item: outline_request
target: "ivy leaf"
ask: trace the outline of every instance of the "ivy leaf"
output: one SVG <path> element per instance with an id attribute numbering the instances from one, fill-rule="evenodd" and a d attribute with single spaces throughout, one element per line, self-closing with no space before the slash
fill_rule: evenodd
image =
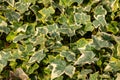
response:
<path id="1" fill-rule="evenodd" d="M 107 12 L 103 7 L 102 5 L 98 6 L 97 6 L 94 11 L 95 15 L 106 15 L 107 13 Z"/>
<path id="2" fill-rule="evenodd" d="M 9 60 L 11 56 L 11 52 L 9 51 L 0 51 L 0 73 L 7 64 L 8 59 Z"/>
<path id="3" fill-rule="evenodd" d="M 110 23 L 107 27 L 107 31 L 112 32 L 113 34 L 117 34 L 115 33 L 119 32 L 119 30 L 117 26 L 119 24 L 115 21 L 112 21 L 111 24 Z"/>
<path id="4" fill-rule="evenodd" d="M 83 53 L 82 54 L 77 60 L 74 64 L 75 65 L 83 65 L 87 63 L 90 64 L 96 60 L 94 57 L 95 57 L 95 54 L 91 51 L 86 51 Z"/>
<path id="5" fill-rule="evenodd" d="M 103 26 L 107 25 L 107 23 L 105 19 L 105 16 L 103 15 L 99 15 L 96 17 L 95 18 L 96 20 L 98 20 L 93 23 L 98 25 L 98 23 L 98 21 L 100 25 L 101 24 Z"/>
<path id="6" fill-rule="evenodd" d="M 22 34 L 18 34 L 20 35 L 15 36 L 15 38 L 14 35 L 10 37 L 14 37 L 14 39 L 13 40 L 14 43 L 16 43 L 21 40 L 28 37 L 29 36 Z M 7 39 L 9 40 L 8 37 Z"/>
<path id="7" fill-rule="evenodd" d="M 28 8 L 30 4 L 22 2 L 17 2 L 15 5 L 16 9 L 19 11 L 21 12 L 19 13 L 23 13 L 28 10 Z"/>
<path id="8" fill-rule="evenodd" d="M 87 24 L 87 22 L 90 22 L 90 16 L 85 13 L 81 12 L 82 13 L 75 13 L 74 17 L 75 19 L 76 24 Z"/>
<path id="9" fill-rule="evenodd" d="M 83 38 L 79 39 L 75 44 L 77 45 L 77 48 L 82 48 L 86 46 L 88 42 L 85 38 Z"/>
<path id="10" fill-rule="evenodd" d="M 99 75 L 97 71 L 96 73 L 92 74 L 90 74 L 90 80 L 98 80 L 98 75 Z"/>
<path id="11" fill-rule="evenodd" d="M 11 31 L 10 30 L 7 26 L 7 23 L 5 21 L 1 21 L 0 24 L 0 32 L 3 32 L 7 34 Z"/>
<path id="12" fill-rule="evenodd" d="M 109 42 L 96 37 L 97 36 L 93 36 L 93 41 L 92 45 L 95 49 L 100 50 L 101 48 L 108 47 L 110 48 L 114 46 Z"/>
<path id="13" fill-rule="evenodd" d="M 71 36 L 75 35 L 75 30 L 71 30 L 70 28 L 60 28 L 57 30 L 61 33 L 69 35 L 67 36 Z"/>
<path id="14" fill-rule="evenodd" d="M 108 63 L 104 70 L 105 71 L 119 71 L 120 70 L 120 66 L 119 63 L 120 65 L 120 60 L 114 57 L 111 57 L 109 63 L 109 65 Z"/>
<path id="15" fill-rule="evenodd" d="M 9 20 L 8 21 L 12 22 L 15 21 L 19 21 L 20 19 L 20 14 L 12 10 L 6 10 L 8 11 L 4 13 L 5 17 Z"/>
<path id="16" fill-rule="evenodd" d="M 91 22 L 87 22 L 89 23 L 86 23 L 84 30 L 85 31 L 93 31 L 94 28 Z"/>
<path id="17" fill-rule="evenodd" d="M 43 9 L 38 11 L 42 16 L 44 20 L 45 19 L 49 17 L 49 16 L 55 12 L 54 8 L 51 6 L 52 7 L 44 8 Z"/>
<path id="18" fill-rule="evenodd" d="M 68 65 L 65 69 L 65 74 L 72 78 L 73 74 L 74 76 L 75 71 L 75 67 L 71 65 Z"/>
<path id="19" fill-rule="evenodd" d="M 64 57 L 69 61 L 74 61 L 75 59 L 75 53 L 74 53 L 70 51 L 63 51 L 59 54 Z"/>
<path id="20" fill-rule="evenodd" d="M 66 66 L 66 62 L 62 60 L 58 60 L 60 59 L 57 60 L 53 63 L 51 63 L 52 67 L 53 67 L 51 75 L 51 78 L 52 80 L 56 78 L 61 76 L 64 72 Z"/>
<path id="21" fill-rule="evenodd" d="M 30 57 L 30 58 L 28 62 L 29 63 L 33 63 L 37 61 L 38 63 L 42 62 L 40 61 L 43 60 L 46 55 L 43 51 L 44 50 L 40 50 L 36 52 Z"/>

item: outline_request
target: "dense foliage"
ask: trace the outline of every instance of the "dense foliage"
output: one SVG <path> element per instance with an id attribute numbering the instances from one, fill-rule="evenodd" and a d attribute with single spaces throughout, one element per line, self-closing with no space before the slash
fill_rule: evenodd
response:
<path id="1" fill-rule="evenodd" d="M 19 79 L 24 80 L 64 80 L 120 80 L 120 0 L 0 0 L 0 80 L 6 80 L 8 79 L 15 80 Z"/>

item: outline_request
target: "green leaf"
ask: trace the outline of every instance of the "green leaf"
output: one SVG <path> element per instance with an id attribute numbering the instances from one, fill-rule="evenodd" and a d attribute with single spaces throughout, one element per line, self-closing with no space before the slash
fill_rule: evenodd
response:
<path id="1" fill-rule="evenodd" d="M 16 36 L 17 35 L 13 32 L 10 32 L 6 38 L 7 41 L 13 41 Z"/>
<path id="2" fill-rule="evenodd" d="M 71 36 L 75 35 L 75 30 L 71 30 L 70 28 L 60 28 L 56 31 L 59 31 L 61 33 L 69 35 L 67 36 Z"/>
<path id="3" fill-rule="evenodd" d="M 111 57 L 109 63 L 109 65 L 108 63 L 104 70 L 105 71 L 115 71 L 115 72 L 120 70 L 120 66 L 119 63 L 120 65 L 120 60 L 114 57 Z"/>
<path id="4" fill-rule="evenodd" d="M 75 61 L 74 65 L 83 65 L 87 63 L 89 64 L 93 63 L 96 59 L 95 58 L 95 54 L 91 51 L 86 51 L 83 53 L 82 54 L 77 60 L 78 61 Z"/>
<path id="5" fill-rule="evenodd" d="M 92 74 L 90 74 L 90 80 L 98 80 L 98 75 L 99 75 L 97 71 L 96 73 Z"/>
<path id="6" fill-rule="evenodd" d="M 41 61 L 42 60 L 43 60 L 46 55 L 43 51 L 44 50 L 40 50 L 36 52 L 30 57 L 30 58 L 28 62 L 28 63 L 32 63 L 36 62 L 40 63 Z"/>
<path id="7" fill-rule="evenodd" d="M 0 51 L 0 73 L 7 64 L 8 59 L 9 60 L 11 56 L 11 52 L 9 51 Z"/>
<path id="8" fill-rule="evenodd" d="M 52 67 L 53 67 L 51 75 L 51 78 L 52 80 L 56 78 L 61 76 L 64 72 L 66 66 L 66 62 L 62 60 L 57 59 L 54 63 L 51 63 Z"/>
<path id="9" fill-rule="evenodd" d="M 75 67 L 71 65 L 68 65 L 65 69 L 65 74 L 69 76 L 71 78 L 72 78 L 75 72 Z"/>
<path id="10" fill-rule="evenodd" d="M 76 24 L 87 24 L 87 22 L 90 22 L 90 15 L 86 15 L 88 14 L 81 12 L 83 13 L 75 13 L 74 17 L 75 19 Z"/>
<path id="11" fill-rule="evenodd" d="M 81 48 L 85 47 L 88 43 L 88 41 L 84 38 L 79 39 L 75 44 L 77 45 L 77 48 Z"/>
<path id="12" fill-rule="evenodd" d="M 103 40 L 98 37 L 98 38 L 95 36 L 93 36 L 93 41 L 92 45 L 95 49 L 100 50 L 102 48 L 107 47 L 112 48 L 113 46 L 110 42 Z"/>
<path id="13" fill-rule="evenodd" d="M 19 11 L 21 12 L 19 13 L 23 13 L 28 10 L 28 8 L 30 4 L 22 2 L 17 2 L 15 5 L 16 9 Z"/>
<path id="14" fill-rule="evenodd" d="M 63 51 L 59 54 L 64 57 L 69 61 L 70 61 L 70 62 L 75 60 L 75 53 L 74 53 L 70 51 Z"/>
<path id="15" fill-rule="evenodd" d="M 94 28 L 91 22 L 87 22 L 89 23 L 86 23 L 84 30 L 85 31 L 93 31 L 94 29 Z"/>
<path id="16" fill-rule="evenodd" d="M 37 69 L 39 68 L 39 65 L 36 63 L 28 69 L 28 73 L 31 74 Z"/>
<path id="17" fill-rule="evenodd" d="M 95 20 L 94 24 L 97 24 L 98 27 L 98 23 L 99 21 L 99 25 L 100 24 L 103 26 L 107 25 L 107 23 L 105 19 L 105 16 L 101 15 L 98 15 L 98 16 L 94 18 L 98 21 L 97 23 Z"/>
<path id="18" fill-rule="evenodd" d="M 42 15 L 43 19 L 47 18 L 56 11 L 54 9 L 51 5 L 51 7 L 46 8 L 42 8 L 44 9 L 37 11 Z"/>
<path id="19" fill-rule="evenodd" d="M 22 40 L 23 39 L 27 38 L 29 36 L 22 34 L 18 34 L 20 35 L 15 36 L 15 38 L 14 35 L 10 37 L 14 37 L 14 39 L 13 40 L 14 43 L 18 43 L 17 42 Z M 9 39 L 8 38 L 8 40 L 9 40 Z"/>
<path id="20" fill-rule="evenodd" d="M 19 21 L 20 19 L 20 14 L 12 10 L 8 10 L 4 13 L 5 17 L 9 20 L 8 21 L 12 22 L 15 21 Z"/>
<path id="21" fill-rule="evenodd" d="M 107 13 L 107 12 L 103 7 L 102 5 L 98 6 L 97 6 L 94 11 L 94 14 L 97 15 L 106 15 Z"/>
<path id="22" fill-rule="evenodd" d="M 118 26 L 117 28 L 118 23 L 116 21 L 112 21 L 111 24 L 110 23 L 107 27 L 107 31 L 109 32 L 113 32 L 111 33 L 115 34 L 119 32 Z"/>
<path id="23" fill-rule="evenodd" d="M 0 32 L 4 32 L 4 33 L 8 34 L 10 30 L 7 26 L 7 23 L 5 21 L 1 21 L 0 24 Z"/>

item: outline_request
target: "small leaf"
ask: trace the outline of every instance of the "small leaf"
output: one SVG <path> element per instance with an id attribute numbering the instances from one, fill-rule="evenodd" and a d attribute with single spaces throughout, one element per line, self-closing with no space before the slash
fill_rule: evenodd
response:
<path id="1" fill-rule="evenodd" d="M 46 55 L 47 54 L 44 54 L 43 50 L 38 50 L 40 51 L 35 52 L 30 58 L 28 62 L 29 63 L 33 63 L 37 61 L 38 63 L 42 62 L 40 61 L 43 60 Z"/>
<path id="2" fill-rule="evenodd" d="M 86 46 L 88 42 L 85 38 L 82 38 L 78 40 L 75 44 L 76 44 L 78 48 L 82 48 Z"/>
<path id="3" fill-rule="evenodd" d="M 64 57 L 69 61 L 74 61 L 75 59 L 75 53 L 74 53 L 70 51 L 63 51 L 59 54 Z"/>
<path id="4" fill-rule="evenodd" d="M 90 15 L 86 15 L 88 14 L 81 12 L 83 13 L 75 13 L 74 17 L 75 19 L 76 24 L 87 24 L 87 22 L 90 22 Z"/>
<path id="5" fill-rule="evenodd" d="M 65 74 L 72 78 L 73 74 L 74 76 L 75 71 L 75 67 L 71 65 L 68 65 L 65 69 Z"/>

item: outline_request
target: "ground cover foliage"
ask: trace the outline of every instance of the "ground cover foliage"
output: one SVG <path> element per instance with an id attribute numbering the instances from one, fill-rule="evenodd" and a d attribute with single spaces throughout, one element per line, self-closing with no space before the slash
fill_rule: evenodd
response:
<path id="1" fill-rule="evenodd" d="M 0 80 L 17 80 L 21 79 L 22 80 L 120 80 L 120 0 L 0 0 Z"/>

